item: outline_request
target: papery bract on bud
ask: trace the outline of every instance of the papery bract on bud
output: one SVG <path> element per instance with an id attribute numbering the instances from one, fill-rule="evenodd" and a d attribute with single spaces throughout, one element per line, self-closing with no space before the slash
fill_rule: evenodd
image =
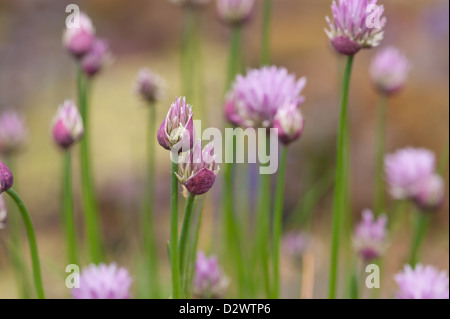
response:
<path id="1" fill-rule="evenodd" d="M 224 22 L 231 25 L 240 25 L 248 21 L 254 10 L 255 0 L 217 0 L 217 13 L 220 19 Z"/>
<path id="2" fill-rule="evenodd" d="M 388 95 L 395 94 L 403 88 L 407 79 L 408 74 L 411 69 L 411 66 L 407 58 L 399 51 L 393 47 L 387 47 L 376 54 L 371 63 L 370 68 L 370 74 L 372 81 L 378 89 L 380 93 Z"/>
<path id="3" fill-rule="evenodd" d="M 224 296 L 229 285 L 229 279 L 223 272 L 222 268 L 220 267 L 216 256 L 210 256 L 209 258 L 202 252 L 198 252 L 195 267 L 195 272 L 193 286 L 193 292 L 195 297 L 200 298 L 220 298 Z"/>
<path id="4" fill-rule="evenodd" d="M 362 212 L 362 221 L 356 226 L 353 240 L 354 248 L 363 260 L 370 261 L 383 255 L 387 245 L 387 215 L 382 215 L 375 219 L 373 212 L 367 209 Z"/>
<path id="5" fill-rule="evenodd" d="M 445 196 L 445 183 L 442 177 L 437 174 L 433 174 L 425 180 L 420 184 L 414 197 L 414 200 L 419 207 L 424 211 L 431 212 L 436 210 L 440 208 L 444 202 Z"/>
<path id="6" fill-rule="evenodd" d="M 84 131 L 83 121 L 76 106 L 74 102 L 67 99 L 59 108 L 53 124 L 53 136 L 55 141 L 58 145 L 64 149 L 69 148 L 74 142 L 78 141 L 83 137 Z"/>
<path id="7" fill-rule="evenodd" d="M 125 268 L 120 268 L 114 263 L 107 265 L 102 263 L 98 265 L 92 264 L 82 269 L 82 270 L 79 280 L 79 288 L 71 288 L 71 294 L 74 299 L 130 299 L 130 287 L 132 283 L 132 279 Z"/>
<path id="8" fill-rule="evenodd" d="M 273 127 L 278 129 L 278 135 L 279 139 L 282 143 L 286 145 L 291 143 L 298 139 L 301 135 L 303 130 L 304 124 L 304 119 L 302 114 L 296 103 L 290 102 L 281 107 L 276 114 Z"/>
<path id="9" fill-rule="evenodd" d="M 7 214 L 7 210 L 6 205 L 3 198 L 3 195 L 0 194 L 0 229 L 4 229 L 6 226 Z"/>
<path id="10" fill-rule="evenodd" d="M 238 75 L 232 86 L 231 90 L 227 95 L 225 107 L 225 115 L 228 120 L 235 125 L 243 127 L 266 128 L 272 128 L 274 123 L 275 117 L 279 109 L 286 103 L 291 102 L 298 106 L 305 100 L 301 93 L 306 84 L 306 78 L 296 79 L 295 75 L 291 74 L 284 68 L 279 68 L 274 66 L 257 69 L 249 70 L 245 76 Z"/>
<path id="11" fill-rule="evenodd" d="M 95 30 L 89 17 L 85 13 L 80 13 L 79 18 L 79 27 L 67 28 L 66 29 L 63 36 L 63 42 L 67 50 L 76 57 L 80 58 L 84 55 L 90 51 L 95 41 Z"/>
<path id="12" fill-rule="evenodd" d="M 194 141 L 194 131 L 192 107 L 186 103 L 185 97 L 179 97 L 171 106 L 164 120 L 160 126 L 157 135 L 158 143 L 164 148 L 168 150 L 176 149 L 179 153 L 187 151 L 192 148 Z"/>
<path id="13" fill-rule="evenodd" d="M 163 78 L 157 74 L 146 68 L 140 70 L 137 76 L 135 84 L 135 91 L 145 100 L 149 102 L 153 102 L 160 101 L 164 95 L 165 88 L 166 84 Z"/>
<path id="14" fill-rule="evenodd" d="M 332 4 L 332 10 L 333 22 L 329 17 L 325 17 L 330 29 L 325 31 L 329 38 L 334 49 L 341 54 L 350 56 L 355 54 L 361 49 L 366 48 L 370 48 L 378 46 L 384 35 L 384 29 L 387 19 L 383 17 L 384 9 L 383 5 L 377 5 L 378 0 L 335 0 Z"/>
<path id="15" fill-rule="evenodd" d="M 410 199 L 414 198 L 421 187 L 422 184 L 427 181 L 429 177 L 433 175 L 435 171 L 435 156 L 433 152 L 425 149 L 405 148 L 388 155 L 385 158 L 385 169 L 386 179 L 389 186 L 391 196 L 395 199 L 399 200 L 406 199 Z"/>
<path id="16" fill-rule="evenodd" d="M 445 271 L 440 271 L 436 268 L 432 266 L 423 266 L 422 264 L 418 264 L 414 269 L 409 265 L 405 265 L 403 271 L 394 276 L 399 288 L 396 294 L 397 299 L 449 299 L 449 277 Z"/>
<path id="17" fill-rule="evenodd" d="M 179 164 L 179 171 L 176 175 L 178 179 L 192 195 L 201 195 L 207 192 L 213 185 L 219 169 L 216 165 L 215 160 L 213 143 L 210 143 L 205 146 L 203 150 L 201 140 L 199 139 L 192 149 L 188 152 L 184 153 L 180 163 Z"/>
<path id="18" fill-rule="evenodd" d="M 310 246 L 310 238 L 308 234 L 304 232 L 289 232 L 284 235 L 282 241 L 282 246 L 285 252 L 290 256 L 299 262 L 302 258 L 304 253 Z"/>
<path id="19" fill-rule="evenodd" d="M 22 149 L 25 143 L 27 137 L 27 133 L 24 122 L 23 118 L 19 116 L 16 112 L 5 112 L 0 115 L 0 154 L 5 155 L 9 155 L 14 153 Z"/>
<path id="20" fill-rule="evenodd" d="M 8 190 L 13 186 L 13 182 L 14 182 L 13 176 L 9 168 L 1 161 L 0 162 L 0 194 Z"/>
<path id="21" fill-rule="evenodd" d="M 108 45 L 106 41 L 101 39 L 97 39 L 94 43 L 89 51 L 84 56 L 81 61 L 81 66 L 85 74 L 90 77 L 96 75 L 110 58 L 110 54 Z"/>

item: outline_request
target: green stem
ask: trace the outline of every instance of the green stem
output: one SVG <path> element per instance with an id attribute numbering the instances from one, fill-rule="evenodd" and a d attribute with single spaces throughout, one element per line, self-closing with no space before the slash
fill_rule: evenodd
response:
<path id="1" fill-rule="evenodd" d="M 384 156 L 385 152 L 386 122 L 386 117 L 387 99 L 385 95 L 382 95 L 381 94 L 377 112 L 377 131 L 375 135 L 376 137 L 375 162 L 375 193 L 374 204 L 375 214 L 378 215 L 385 211 L 385 201 L 384 176 Z"/>
<path id="2" fill-rule="evenodd" d="M 339 259 L 339 251 L 343 214 L 345 209 L 347 177 L 347 164 L 345 159 L 347 158 L 348 147 L 346 130 L 348 107 L 348 96 L 350 84 L 350 80 L 353 61 L 353 56 L 349 56 L 348 58 L 343 80 L 341 106 L 340 122 L 339 126 L 338 137 L 337 150 L 336 179 L 334 195 L 333 210 L 332 246 L 331 251 L 329 279 L 329 290 L 328 295 L 331 300 L 336 298 L 337 279 Z"/>
<path id="3" fill-rule="evenodd" d="M 184 291 L 187 292 L 187 285 L 186 280 L 188 279 L 185 272 L 186 268 L 186 256 L 188 244 L 189 243 L 190 231 L 192 227 L 192 219 L 195 195 L 189 194 L 188 199 L 186 205 L 182 229 L 180 237 L 179 246 L 179 255 L 181 278 L 182 283 L 182 287 L 184 287 Z"/>
<path id="4" fill-rule="evenodd" d="M 239 72 L 240 68 L 240 64 L 241 44 L 241 26 L 235 26 L 232 31 L 230 47 L 228 71 L 226 85 L 226 91 L 228 91 L 234 79 Z"/>
<path id="5" fill-rule="evenodd" d="M 7 192 L 15 202 L 21 214 L 25 227 L 27 233 L 32 263 L 33 272 L 36 291 L 39 299 L 45 299 L 43 287 L 41 274 L 39 257 L 36 238 L 31 218 L 27 209 L 25 205 L 19 195 L 11 188 Z"/>
<path id="6" fill-rule="evenodd" d="M 178 172 L 178 162 L 177 164 L 174 158 L 172 162 L 171 183 L 171 223 L 170 246 L 171 261 L 172 277 L 172 299 L 181 299 L 180 290 L 179 264 L 178 255 L 178 181 L 175 173 Z"/>
<path id="7" fill-rule="evenodd" d="M 270 0 L 264 0 L 263 17 L 262 36 L 261 59 L 261 64 L 264 65 L 268 65 L 270 62 L 270 25 L 271 13 L 272 1 Z"/>
<path id="8" fill-rule="evenodd" d="M 72 193 L 72 183 L 71 160 L 71 155 L 70 150 L 66 150 L 64 154 L 63 181 L 63 218 L 65 230 L 68 253 L 68 260 L 70 264 L 79 265 L 77 243 L 77 238 L 74 213 Z"/>
<path id="9" fill-rule="evenodd" d="M 200 201 L 198 205 L 193 205 L 198 207 L 197 212 L 197 219 L 195 224 L 193 242 L 189 250 L 189 256 L 187 259 L 186 270 L 185 275 L 187 276 L 187 280 L 185 280 L 186 284 L 186 298 L 190 298 L 192 291 L 192 283 L 195 273 L 195 266 L 198 247 L 198 243 L 203 211 L 203 199 L 205 198 L 200 198 Z"/>
<path id="10" fill-rule="evenodd" d="M 426 235 L 430 220 L 430 215 L 428 212 L 424 212 L 418 211 L 416 218 L 415 216 L 416 221 L 415 230 L 412 241 L 411 246 L 411 250 L 409 264 L 413 267 L 415 266 L 419 258 L 420 250 L 421 246 Z"/>
<path id="11" fill-rule="evenodd" d="M 100 234 L 100 225 L 95 196 L 95 191 L 92 179 L 92 174 L 90 154 L 90 137 L 88 101 L 88 80 L 83 74 L 83 72 L 80 67 L 78 71 L 78 90 L 80 113 L 83 120 L 84 128 L 84 136 L 80 143 L 81 171 L 82 195 L 82 201 L 89 252 L 92 262 L 99 263 L 102 258 L 102 250 Z"/>
<path id="12" fill-rule="evenodd" d="M 287 157 L 287 147 L 283 146 L 281 153 L 281 157 L 277 181 L 277 187 L 275 197 L 275 205 L 273 231 L 274 236 L 273 249 L 273 265 L 274 277 L 273 298 L 276 299 L 280 298 L 280 276 L 279 265 L 280 245 L 282 229 L 283 206 L 284 194 L 285 172 Z"/>

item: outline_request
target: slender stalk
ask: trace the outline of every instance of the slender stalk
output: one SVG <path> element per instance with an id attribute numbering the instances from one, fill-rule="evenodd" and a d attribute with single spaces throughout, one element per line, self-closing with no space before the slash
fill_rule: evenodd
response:
<path id="1" fill-rule="evenodd" d="M 89 121 L 88 98 L 88 80 L 83 74 L 81 68 L 78 69 L 78 90 L 80 113 L 82 117 L 85 131 L 84 136 L 80 143 L 81 171 L 82 195 L 82 203 L 84 214 L 86 232 L 90 257 L 92 262 L 99 263 L 102 258 L 102 247 L 100 235 L 100 224 L 95 195 L 95 191 L 92 178 L 91 160 L 90 153 L 90 134 Z"/>
<path id="2" fill-rule="evenodd" d="M 281 153 L 281 157 L 277 181 L 277 186 L 274 203 L 275 201 L 273 231 L 274 236 L 273 243 L 273 269 L 274 275 L 273 298 L 277 300 L 280 296 L 280 276 L 279 265 L 280 245 L 282 229 L 282 225 L 284 192 L 285 172 L 287 157 L 287 147 L 283 146 Z"/>
<path id="3" fill-rule="evenodd" d="M 232 33 L 230 46 L 229 61 L 227 77 L 226 86 L 226 92 L 230 88 L 231 84 L 235 77 L 240 71 L 240 66 L 241 42 L 241 26 L 236 26 L 232 28 Z"/>
<path id="4" fill-rule="evenodd" d="M 41 274 L 39 257 L 37 243 L 35 235 L 34 229 L 31 218 L 27 209 L 25 205 L 19 195 L 11 188 L 7 192 L 15 202 L 19 210 L 23 220 L 27 234 L 30 250 L 35 286 L 38 298 L 41 299 L 45 299 L 43 287 Z"/>
<path id="5" fill-rule="evenodd" d="M 193 209 L 194 205 L 195 195 L 189 194 L 188 199 L 186 205 L 183 223 L 180 237 L 179 246 L 179 255 L 181 278 L 183 290 L 184 290 L 186 294 L 187 283 L 185 281 L 188 279 L 185 272 L 186 268 L 186 258 L 188 243 L 189 243 L 190 233 L 192 226 Z"/>
<path id="6" fill-rule="evenodd" d="M 411 250 L 409 264 L 413 267 L 415 266 L 419 258 L 420 250 L 421 246 L 426 235 L 430 220 L 430 215 L 428 212 L 424 212 L 418 211 L 415 218 L 416 220 L 415 230 L 411 244 Z"/>
<path id="7" fill-rule="evenodd" d="M 186 271 L 185 275 L 187 275 L 186 286 L 186 298 L 190 298 L 192 291 L 192 283 L 195 273 L 195 266 L 198 247 L 198 243 L 202 219 L 203 209 L 203 201 L 200 197 L 200 203 L 197 205 L 194 203 L 198 208 L 197 211 L 197 217 L 194 230 L 194 235 L 192 244 L 189 250 L 189 256 L 187 260 L 188 261 L 186 265 Z"/>
<path id="8" fill-rule="evenodd" d="M 183 13 L 183 26 L 181 40 L 181 71 L 182 87 L 182 91 L 186 98 L 190 100 L 192 99 L 193 92 L 192 69 L 193 71 L 192 58 L 192 44 L 193 40 L 192 38 L 194 27 L 194 19 L 192 10 L 186 9 Z"/>
<path id="9" fill-rule="evenodd" d="M 332 241 L 329 278 L 329 291 L 328 295 L 330 299 L 336 298 L 337 279 L 339 259 L 339 251 L 343 214 L 345 209 L 347 177 L 347 170 L 348 170 L 346 161 L 348 149 L 348 144 L 346 140 L 347 135 L 346 130 L 348 107 L 348 97 L 353 60 L 353 56 L 349 56 L 348 58 L 343 81 L 341 103 L 341 109 L 337 148 L 336 181 L 335 186 L 333 208 L 333 218 Z"/>
<path id="10" fill-rule="evenodd" d="M 386 125 L 386 118 L 387 98 L 385 95 L 381 95 L 377 111 L 377 131 L 375 135 L 376 137 L 375 162 L 375 188 L 374 207 L 376 215 L 383 213 L 385 210 L 385 203 L 384 174 L 384 155 L 385 151 Z"/>
<path id="11" fill-rule="evenodd" d="M 172 299 L 181 299 L 180 290 L 180 278 L 178 252 L 178 182 L 177 178 L 175 174 L 178 170 L 178 164 L 174 161 L 172 162 L 171 183 L 171 223 L 170 246 L 171 263 L 172 275 Z"/>
<path id="12" fill-rule="evenodd" d="M 66 240 L 68 253 L 68 260 L 70 264 L 74 264 L 79 265 L 77 242 L 77 238 L 73 205 L 72 184 L 71 159 L 71 155 L 70 150 L 66 150 L 64 154 L 63 177 L 63 200 L 62 204 L 63 211 L 64 231 L 66 236 Z"/>
<path id="13" fill-rule="evenodd" d="M 266 65 L 270 63 L 270 24 L 271 14 L 272 0 L 264 0 L 263 15 L 262 37 L 261 58 L 261 63 L 262 65 Z"/>

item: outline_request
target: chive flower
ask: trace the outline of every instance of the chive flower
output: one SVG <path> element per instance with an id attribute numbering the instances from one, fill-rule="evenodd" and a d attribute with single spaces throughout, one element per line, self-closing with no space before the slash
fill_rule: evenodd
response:
<path id="1" fill-rule="evenodd" d="M 12 187 L 14 180 L 13 176 L 9 168 L 1 161 L 0 162 L 0 194 L 8 190 Z"/>
<path id="2" fill-rule="evenodd" d="M 53 136 L 55 141 L 60 147 L 64 149 L 68 149 L 72 144 L 78 141 L 83 137 L 84 131 L 83 121 L 76 106 L 74 102 L 70 100 L 66 100 L 59 108 L 56 115 L 53 126 Z"/>
<path id="3" fill-rule="evenodd" d="M 96 39 L 91 48 L 83 57 L 81 61 L 81 66 L 84 72 L 87 76 L 92 77 L 100 72 L 103 66 L 108 62 L 110 58 L 110 54 L 108 44 L 105 40 L 101 39 Z"/>
<path id="4" fill-rule="evenodd" d="M 90 51 L 95 41 L 95 30 L 89 17 L 84 13 L 80 13 L 79 18 L 79 27 L 70 28 L 66 28 L 63 37 L 63 43 L 67 50 L 73 55 L 77 58 L 80 58 Z"/>
<path id="5" fill-rule="evenodd" d="M 354 249 L 364 261 L 368 262 L 372 260 L 380 257 L 383 255 L 387 245 L 386 238 L 387 240 L 387 216 L 383 214 L 376 219 L 375 218 L 371 210 L 365 209 L 362 214 L 362 220 L 355 228 L 353 240 Z"/>
<path id="6" fill-rule="evenodd" d="M 303 131 L 304 125 L 304 119 L 302 114 L 296 103 L 289 102 L 283 105 L 277 112 L 275 116 L 274 122 L 274 126 L 278 131 L 278 135 L 279 139 L 284 145 L 288 145 L 298 139 L 301 135 Z"/>
<path id="7" fill-rule="evenodd" d="M 221 21 L 232 26 L 241 25 L 247 22 L 251 16 L 254 10 L 255 2 L 254 0 L 217 0 L 217 14 Z"/>
<path id="8" fill-rule="evenodd" d="M 138 73 L 135 83 L 134 87 L 136 92 L 146 101 L 151 103 L 159 101 L 163 98 L 165 92 L 165 88 L 166 84 L 163 78 L 157 74 L 146 68 L 142 68 Z"/>
<path id="9" fill-rule="evenodd" d="M 7 156 L 17 152 L 21 150 L 25 143 L 27 136 L 27 132 L 25 127 L 25 123 L 22 117 L 15 112 L 10 111 L 0 114 L 0 154 Z"/>
<path id="10" fill-rule="evenodd" d="M 195 267 L 195 273 L 193 287 L 194 296 L 198 298 L 220 298 L 224 296 L 229 285 L 230 280 L 223 272 L 222 268 L 219 266 L 217 256 L 212 256 L 208 257 L 202 252 L 198 252 Z"/>

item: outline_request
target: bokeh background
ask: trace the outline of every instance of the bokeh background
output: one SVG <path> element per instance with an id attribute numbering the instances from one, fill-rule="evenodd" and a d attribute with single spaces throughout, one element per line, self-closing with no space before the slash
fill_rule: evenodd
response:
<path id="1" fill-rule="evenodd" d="M 146 110 L 144 104 L 132 90 L 136 74 L 141 67 L 149 67 L 164 76 L 168 83 L 167 99 L 157 105 L 157 122 L 161 122 L 172 100 L 180 94 L 179 48 L 180 44 L 181 10 L 166 0 L 91 0 L 87 1 L 45 0 L 0 0 L 0 110 L 17 109 L 26 119 L 29 134 L 26 148 L 18 157 L 14 174 L 17 186 L 28 206 L 35 224 L 42 263 L 45 288 L 49 297 L 63 298 L 69 295 L 64 283 L 65 257 L 59 207 L 62 155 L 51 139 L 50 126 L 58 105 L 68 98 L 76 99 L 74 63 L 61 44 L 66 17 L 65 6 L 74 2 L 92 18 L 98 34 L 109 41 L 114 61 L 95 80 L 92 102 L 92 148 L 96 187 L 101 209 L 103 235 L 109 261 L 114 260 L 126 267 L 135 275 L 138 241 L 138 220 L 145 166 Z M 289 156 L 285 205 L 285 216 L 289 219 L 303 194 L 317 181 L 333 171 L 337 128 L 339 75 L 344 62 L 331 50 L 324 31 L 326 15 L 330 15 L 331 0 L 274 0 L 273 5 L 271 52 L 272 62 L 308 79 L 305 95 L 308 101 L 302 106 L 307 125 L 302 139 L 291 147 Z M 383 2 L 388 22 L 382 46 L 393 45 L 403 50 L 414 66 L 404 90 L 388 102 L 387 151 L 407 146 L 426 147 L 441 155 L 449 133 L 449 5 L 447 0 L 387 0 Z M 352 216 L 359 221 L 361 209 L 373 207 L 374 138 L 377 96 L 368 76 L 368 67 L 375 50 L 362 51 L 357 56 L 352 80 L 350 104 L 351 120 Z M 222 127 L 223 101 L 230 30 L 216 19 L 214 0 L 202 13 L 202 57 L 205 81 L 204 94 L 209 125 Z M 326 298 L 331 220 L 331 188 L 311 213 L 310 230 L 315 271 L 309 274 L 314 280 L 314 297 Z M 156 210 L 157 234 L 163 279 L 170 283 L 170 277 L 165 244 L 169 237 L 169 161 L 167 151 L 157 148 Z M 407 260 L 412 224 L 410 208 L 401 213 L 382 273 L 382 297 L 392 297 L 396 288 L 392 277 Z M 447 196 L 444 207 L 434 217 L 425 243 L 422 261 L 447 271 L 449 267 L 449 205 Z M 206 201 L 199 247 L 215 254 L 220 246 L 220 210 L 218 204 L 221 184 L 219 179 Z M 257 0 L 256 11 L 244 34 L 245 62 L 246 67 L 258 67 L 260 54 L 261 1 Z M 8 230 L 0 230 L 0 298 L 16 298 L 17 290 L 7 250 Z M 300 272 L 295 263 L 285 256 L 282 261 L 283 297 L 297 298 Z M 75 194 L 80 238 L 83 238 L 79 196 L 78 161 L 74 160 Z M 343 253 L 343 266 L 351 258 L 351 252 Z"/>

